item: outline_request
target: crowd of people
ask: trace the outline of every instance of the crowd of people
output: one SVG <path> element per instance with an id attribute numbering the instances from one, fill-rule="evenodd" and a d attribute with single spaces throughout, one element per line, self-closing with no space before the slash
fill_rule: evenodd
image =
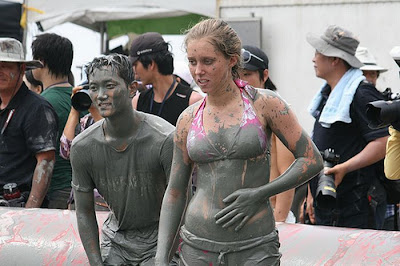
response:
<path id="1" fill-rule="evenodd" d="M 380 67 L 367 48 L 359 46 L 359 41 L 354 34 L 338 26 L 329 26 L 322 35 L 309 34 L 306 39 L 315 50 L 313 61 L 316 76 L 325 81 L 307 108 L 315 120 L 311 137 L 302 128 L 290 106 L 280 95 L 270 77 L 268 56 L 258 47 L 246 45 L 228 23 L 219 19 L 204 19 L 188 30 L 184 40 L 191 80 L 176 74 L 170 46 L 159 33 L 150 32 L 140 35 L 132 42 L 129 55 L 111 54 L 95 58 L 85 66 L 88 93 L 92 102 L 87 111 L 76 110 L 71 104 L 71 98 L 87 88 L 75 86 L 71 72 L 73 45 L 66 37 L 47 33 L 37 36 L 32 44 L 33 60 L 25 60 L 22 44 L 13 38 L 0 38 L 0 186 L 4 188 L 1 195 L 12 207 L 67 209 L 75 209 L 81 240 L 91 265 L 279 265 L 281 256 L 276 222 L 298 222 L 329 226 L 397 230 L 398 215 L 396 202 L 388 202 L 384 184 L 386 177 L 399 180 L 399 124 L 394 122 L 391 127 L 371 128 L 366 112 L 367 104 L 385 98 L 376 88 L 376 81 L 387 69 Z M 333 204 L 327 204 L 318 197 L 323 176 L 331 176 Z M 109 211 L 109 216 L 102 226 L 101 240 L 95 210 Z M 327 150 L 338 159 L 333 166 L 323 170 Z M 201 93 L 190 87 L 193 80 L 200 89 Z"/>

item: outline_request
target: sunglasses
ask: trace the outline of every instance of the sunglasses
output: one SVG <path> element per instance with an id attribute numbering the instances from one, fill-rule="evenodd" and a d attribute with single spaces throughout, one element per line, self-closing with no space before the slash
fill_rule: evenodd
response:
<path id="1" fill-rule="evenodd" d="M 241 49 L 242 59 L 243 57 L 243 62 L 246 63 L 250 62 L 250 61 L 252 57 L 258 60 L 259 61 L 264 63 L 264 60 L 261 58 L 244 49 Z"/>

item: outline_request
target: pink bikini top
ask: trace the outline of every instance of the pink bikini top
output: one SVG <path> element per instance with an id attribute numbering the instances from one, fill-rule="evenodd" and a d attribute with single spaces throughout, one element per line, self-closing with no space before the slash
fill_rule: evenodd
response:
<path id="1" fill-rule="evenodd" d="M 230 159 L 248 159 L 257 157 L 262 154 L 267 154 L 268 149 L 267 140 L 267 136 L 261 123 L 257 117 L 249 97 L 253 100 L 256 92 L 256 90 L 245 82 L 241 80 L 235 80 L 236 85 L 239 87 L 244 105 L 244 110 L 240 125 L 235 126 L 225 129 L 220 129 L 219 133 L 211 132 L 206 134 L 203 124 L 203 112 L 206 102 L 206 97 L 205 97 L 194 118 L 188 133 L 187 144 L 187 148 L 189 156 L 194 163 L 205 163 L 219 160 Z"/>

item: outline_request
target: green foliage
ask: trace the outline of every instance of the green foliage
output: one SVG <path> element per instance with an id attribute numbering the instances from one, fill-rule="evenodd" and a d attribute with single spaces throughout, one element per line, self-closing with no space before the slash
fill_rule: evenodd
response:
<path id="1" fill-rule="evenodd" d="M 147 32 L 158 32 L 162 34 L 183 34 L 185 30 L 189 28 L 194 25 L 202 19 L 207 18 L 201 15 L 193 14 L 188 15 L 181 16 L 175 17 L 161 18 L 141 19 L 127 20 L 111 21 L 107 22 L 107 31 L 109 38 L 120 35 L 131 33 L 141 34 Z"/>

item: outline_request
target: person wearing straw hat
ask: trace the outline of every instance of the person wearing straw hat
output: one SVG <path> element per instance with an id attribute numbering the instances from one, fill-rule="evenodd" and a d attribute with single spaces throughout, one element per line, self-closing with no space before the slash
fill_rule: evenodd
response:
<path id="1" fill-rule="evenodd" d="M 378 77 L 379 79 L 380 74 L 387 71 L 388 70 L 378 65 L 377 64 L 375 57 L 369 52 L 368 48 L 359 46 L 356 51 L 356 56 L 360 61 L 360 62 L 364 64 L 360 69 L 362 70 L 363 74 L 366 78 L 366 80 L 373 84 L 376 88 L 376 84 Z"/>
<path id="2" fill-rule="evenodd" d="M 23 45 L 18 40 L 11 38 L 0 38 L 0 187 L 12 188 L 17 186 L 21 194 L 18 206 L 24 206 L 28 208 L 36 208 L 46 205 L 45 197 L 52 175 L 55 157 L 58 118 L 52 106 L 41 96 L 29 90 L 23 81 L 25 70 L 43 67 L 40 61 L 34 60 L 30 61 L 24 59 Z"/>
<path id="3" fill-rule="evenodd" d="M 310 181 L 310 188 L 311 194 L 308 198 L 307 209 L 311 221 L 319 225 L 324 225 L 359 228 L 368 228 L 382 226 L 369 223 L 371 213 L 368 192 L 378 174 L 377 165 L 382 163 L 385 155 L 385 147 L 388 134 L 387 129 L 372 129 L 368 127 L 368 119 L 366 115 L 366 104 L 372 101 L 383 99 L 381 95 L 371 83 L 365 82 L 365 78 L 360 68 L 364 66 L 355 55 L 359 42 L 352 32 L 333 24 L 327 28 L 323 35 L 319 36 L 308 34 L 307 40 L 315 50 L 313 61 L 316 76 L 325 81 L 320 90 L 314 97 L 308 109 L 310 113 L 315 119 L 313 130 L 313 140 L 320 151 L 331 149 L 340 157 L 339 163 L 333 167 L 325 170 L 325 175 L 333 175 L 335 184 L 336 199 L 328 209 L 322 202 L 315 200 L 319 179 L 319 175 Z M 384 211 L 386 206 L 381 207 Z"/>

